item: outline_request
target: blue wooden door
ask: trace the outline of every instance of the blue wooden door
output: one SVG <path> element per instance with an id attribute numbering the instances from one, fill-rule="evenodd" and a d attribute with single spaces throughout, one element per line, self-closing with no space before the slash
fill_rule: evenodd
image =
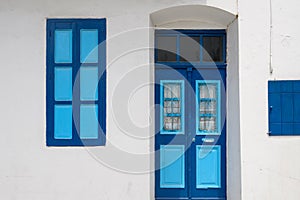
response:
<path id="1" fill-rule="evenodd" d="M 158 57 L 160 52 L 156 53 L 155 88 L 155 102 L 158 106 L 155 113 L 156 123 L 155 148 L 156 152 L 155 159 L 155 196 L 157 200 L 193 199 L 197 200 L 218 199 L 226 199 L 226 124 L 225 120 L 226 112 L 226 93 L 225 89 L 226 83 L 226 65 L 220 65 L 211 66 L 202 64 L 203 58 L 202 54 L 199 57 L 199 63 L 181 62 L 176 54 L 173 58 L 171 54 L 162 56 L 163 62 L 159 61 Z M 175 33 L 177 42 L 183 31 L 179 33 Z M 164 62 L 171 58 L 176 61 L 169 62 Z M 199 36 L 200 44 L 204 41 Z M 178 54 L 178 47 L 174 51 Z"/>

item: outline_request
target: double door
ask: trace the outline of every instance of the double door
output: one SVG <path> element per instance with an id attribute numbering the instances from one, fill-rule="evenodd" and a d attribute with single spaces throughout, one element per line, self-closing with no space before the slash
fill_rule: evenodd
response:
<path id="1" fill-rule="evenodd" d="M 157 107 L 155 116 L 156 120 L 155 151 L 156 149 L 155 162 L 156 171 L 155 174 L 155 196 L 157 200 L 193 199 L 197 200 L 220 199 L 226 199 L 226 107 L 225 89 L 226 83 L 226 69 L 214 68 L 198 69 L 191 67 L 186 67 L 182 66 L 181 68 L 157 68 L 155 71 L 155 103 Z"/>

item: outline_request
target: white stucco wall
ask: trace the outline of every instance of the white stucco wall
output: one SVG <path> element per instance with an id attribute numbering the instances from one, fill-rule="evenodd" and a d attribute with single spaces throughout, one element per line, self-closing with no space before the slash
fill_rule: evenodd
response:
<path id="1" fill-rule="evenodd" d="M 272 15 L 273 27 L 271 44 L 273 75 L 269 74 L 270 28 L 270 1 L 239 1 L 239 48 L 240 62 L 241 124 L 242 174 L 242 199 L 299 199 L 300 195 L 300 171 L 300 161 L 297 156 L 300 152 L 300 139 L 298 136 L 290 137 L 269 137 L 266 133 L 268 132 L 267 105 L 267 79 L 290 79 L 299 80 L 300 74 L 300 69 L 296 64 L 299 60 L 299 48 L 300 40 L 298 36 L 300 32 L 299 26 L 297 26 L 300 15 L 296 8 L 300 5 L 298 1 L 289 0 L 285 1 L 272 0 Z"/>
<path id="2" fill-rule="evenodd" d="M 228 178 L 228 198 L 234 200 L 240 200 L 239 191 L 243 200 L 264 199 L 280 200 L 285 199 L 297 199 L 300 195 L 300 160 L 296 157 L 300 152 L 300 137 L 280 137 L 272 138 L 267 135 L 267 79 L 299 79 L 300 70 L 297 66 L 299 55 L 298 44 L 300 44 L 298 22 L 300 15 L 297 11 L 299 5 L 298 1 L 290 0 L 282 2 L 278 0 L 272 1 L 273 13 L 272 58 L 273 75 L 269 74 L 270 6 L 268 1 L 204 0 L 123 1 L 119 0 L 95 0 L 85 1 L 57 0 L 39 1 L 3 0 L 0 4 L 0 50 L 1 60 L 0 87 L 1 91 L 0 118 L 0 150 L 0 199 L 22 200 L 49 199 L 75 200 L 84 199 L 114 200 L 118 199 L 139 200 L 153 199 L 154 191 L 153 174 L 149 172 L 154 164 L 150 153 L 153 148 L 153 141 L 149 139 L 153 134 L 153 119 L 150 121 L 153 101 L 153 89 L 149 84 L 153 79 L 153 70 L 149 65 L 152 53 L 147 47 L 151 46 L 153 41 L 153 30 L 147 28 L 151 23 L 150 14 L 158 10 L 179 5 L 200 4 L 214 6 L 234 14 L 239 14 L 239 18 L 228 30 L 231 35 L 233 50 L 237 50 L 238 59 L 231 54 L 230 61 L 235 68 L 229 69 L 232 79 L 229 80 L 233 87 L 228 89 L 229 93 L 236 96 L 239 101 L 227 103 L 229 108 L 237 109 L 237 117 L 232 113 L 228 131 L 230 141 L 240 141 L 241 154 L 239 159 L 239 152 L 232 152 L 234 162 L 239 161 L 241 168 L 228 164 L 230 172 L 241 170 L 240 189 L 234 178 Z M 76 147 L 50 148 L 45 146 L 45 98 L 46 18 L 88 18 L 86 17 L 107 18 L 107 63 L 108 67 L 107 80 L 107 146 L 88 148 Z M 135 126 L 125 123 L 129 116 Z M 234 127 L 234 120 L 241 123 Z M 114 151 L 116 146 L 122 151 Z M 139 174 L 128 173 L 135 171 Z"/>

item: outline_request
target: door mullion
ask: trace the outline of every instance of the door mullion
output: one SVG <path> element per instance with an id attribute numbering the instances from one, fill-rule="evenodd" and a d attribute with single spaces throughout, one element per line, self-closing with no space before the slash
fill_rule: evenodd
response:
<path id="1" fill-rule="evenodd" d="M 188 195 L 189 199 L 191 198 L 192 194 L 191 182 L 192 180 L 192 166 L 188 163 L 192 163 L 192 147 L 191 149 L 192 144 L 191 141 L 193 136 L 192 131 L 192 126 L 193 122 L 192 115 L 192 104 L 190 103 L 193 97 L 192 93 L 193 95 L 192 89 L 193 91 L 192 84 L 192 68 L 187 68 L 187 79 L 186 90 L 187 92 L 185 96 L 186 96 L 187 107 L 186 112 L 187 119 L 186 128 L 186 148 L 187 158 L 187 162 L 186 166 L 188 170 L 187 179 Z"/>

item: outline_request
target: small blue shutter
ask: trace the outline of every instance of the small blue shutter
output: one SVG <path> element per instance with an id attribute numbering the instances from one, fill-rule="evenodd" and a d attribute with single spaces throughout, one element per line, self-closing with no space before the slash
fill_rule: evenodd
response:
<path id="1" fill-rule="evenodd" d="M 268 86 L 268 92 L 269 114 L 269 135 L 300 135 L 300 81 L 293 81 L 287 80 L 289 81 L 269 81 Z"/>

